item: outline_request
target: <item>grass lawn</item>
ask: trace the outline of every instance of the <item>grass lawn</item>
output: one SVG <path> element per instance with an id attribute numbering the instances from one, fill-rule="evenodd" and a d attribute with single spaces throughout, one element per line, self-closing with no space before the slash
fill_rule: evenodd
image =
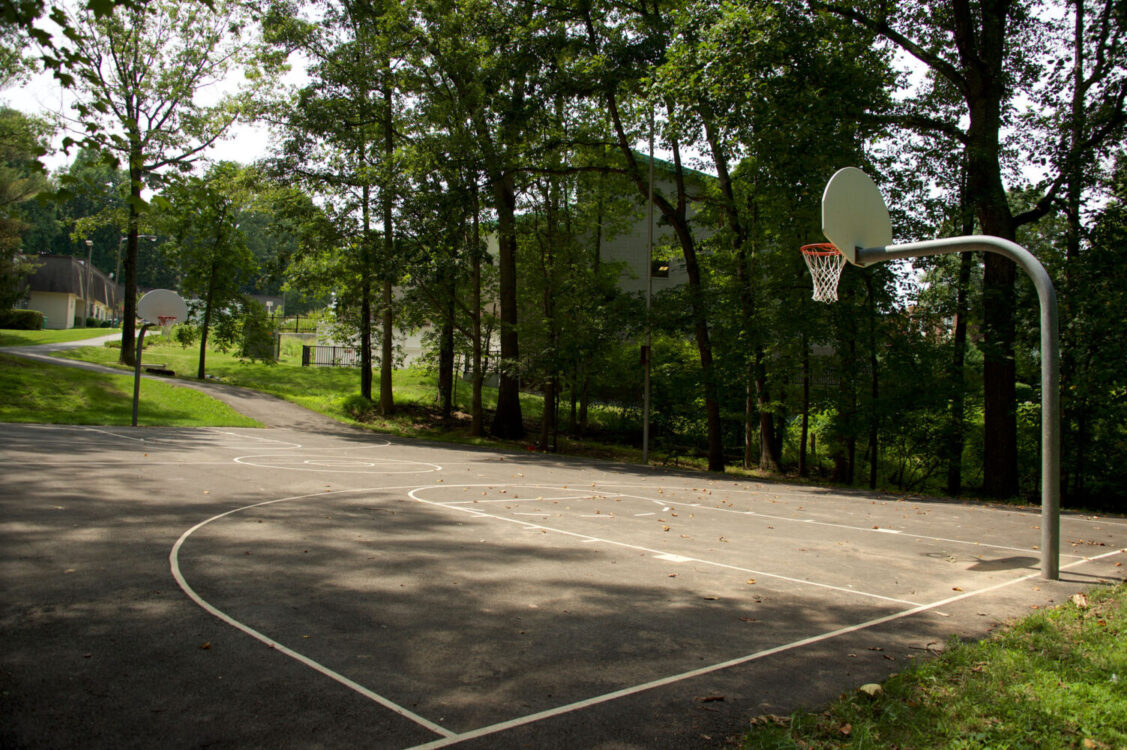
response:
<path id="1" fill-rule="evenodd" d="M 888 679 L 872 697 L 864 691 L 844 696 L 821 713 L 800 712 L 788 717 L 766 716 L 752 720 L 753 730 L 744 737 L 744 750 L 850 748 L 1127 748 L 1127 583 L 1074 596 L 1068 604 L 1036 613 L 1005 628 L 981 643 L 952 641 L 942 655 Z"/>
<path id="2" fill-rule="evenodd" d="M 134 377 L 128 375 L 112 375 L 52 365 L 0 353 L 0 422 L 68 424 L 131 425 Z M 143 378 L 141 385 L 138 423 L 142 425 L 262 427 L 260 423 L 239 414 L 225 404 L 197 391 Z"/>
<path id="3" fill-rule="evenodd" d="M 120 337 L 122 329 L 102 328 L 27 331 L 13 330 L 0 330 L 0 346 L 24 346 L 76 341 L 91 338 L 95 338 L 115 334 Z"/>
<path id="4" fill-rule="evenodd" d="M 344 403 L 359 391 L 359 371 L 355 368 L 302 367 L 300 345 L 283 350 L 279 363 L 252 363 L 230 354 L 208 349 L 206 361 L 206 375 L 223 383 L 245 387 L 275 395 L 343 422 L 361 425 L 377 431 L 403 436 L 462 443 L 525 446 L 535 441 L 543 407 L 543 399 L 535 394 L 520 394 L 522 410 L 529 432 L 524 441 L 504 443 L 495 439 L 469 436 L 471 385 L 458 379 L 455 402 L 456 419 L 453 425 L 443 425 L 440 417 L 435 375 L 420 369 L 396 370 L 393 386 L 397 413 L 389 417 L 374 415 L 359 423 L 345 411 Z M 163 364 L 181 377 L 193 378 L 198 370 L 198 346 L 185 348 L 175 342 L 147 338 L 142 363 Z M 634 462 L 640 462 L 640 450 L 590 441 L 577 442 L 560 435 L 560 452 Z M 119 350 L 113 346 L 81 348 L 62 352 L 57 356 L 116 366 Z M 485 411 L 496 409 L 497 389 L 485 387 L 482 392 Z M 597 409 L 592 409 L 594 421 L 600 418 Z M 378 400 L 378 377 L 373 395 Z"/>

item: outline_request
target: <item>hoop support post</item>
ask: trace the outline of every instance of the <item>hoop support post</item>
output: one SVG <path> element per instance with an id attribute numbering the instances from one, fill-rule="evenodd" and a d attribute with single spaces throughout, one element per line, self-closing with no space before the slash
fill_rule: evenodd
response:
<path id="1" fill-rule="evenodd" d="M 975 235 L 869 248 L 857 248 L 856 265 L 862 266 L 890 260 L 969 251 L 991 252 L 1009 258 L 1022 268 L 1032 280 L 1039 296 L 1041 337 L 1042 443 L 1041 577 L 1048 580 L 1059 580 L 1060 510 L 1060 411 L 1059 378 L 1058 307 L 1055 290 L 1047 271 L 1032 253 L 1014 242 L 993 236 Z"/>

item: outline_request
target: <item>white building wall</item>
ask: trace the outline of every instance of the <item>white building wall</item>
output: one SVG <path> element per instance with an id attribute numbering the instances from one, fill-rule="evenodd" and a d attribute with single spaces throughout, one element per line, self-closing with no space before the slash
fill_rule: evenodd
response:
<path id="1" fill-rule="evenodd" d="M 45 328 L 52 329 L 68 329 L 73 328 L 76 298 L 71 294 L 55 292 L 30 292 L 28 301 L 27 308 L 41 312 L 45 315 Z"/>

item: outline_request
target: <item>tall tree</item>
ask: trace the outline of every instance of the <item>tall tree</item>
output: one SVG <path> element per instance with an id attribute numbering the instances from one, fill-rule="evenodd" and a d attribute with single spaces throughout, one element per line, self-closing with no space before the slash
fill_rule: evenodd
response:
<path id="1" fill-rule="evenodd" d="M 425 84 L 425 108 L 445 111 L 444 119 L 467 137 L 458 142 L 472 143 L 478 153 L 488 187 L 486 197 L 496 215 L 498 246 L 500 340 L 501 355 L 498 403 L 491 427 L 494 436 L 519 439 L 524 433 L 519 397 L 520 359 L 517 288 L 517 206 L 524 184 L 528 155 L 546 131 L 539 125 L 549 99 L 545 92 L 553 85 L 551 70 L 545 63 L 559 28 L 559 10 L 534 2 L 497 3 L 485 0 L 457 3 L 447 0 L 419 2 L 420 51 L 419 72 Z"/>
<path id="2" fill-rule="evenodd" d="M 24 219 L 22 211 L 29 201 L 48 188 L 47 178 L 38 159 L 46 150 L 46 141 L 50 127 L 47 123 L 9 108 L 0 108 L 0 309 L 11 308 L 23 294 L 25 277 L 32 268 L 22 252 L 22 235 L 29 225 Z"/>
<path id="3" fill-rule="evenodd" d="M 927 135 L 937 134 L 960 144 L 966 156 L 967 197 L 982 232 L 1014 241 L 1018 227 L 1036 221 L 1050 211 L 1064 180 L 1059 161 L 1053 165 L 1055 176 L 1039 204 L 1018 213 L 1008 202 L 1004 180 L 1006 149 L 1002 139 L 1005 126 L 1013 124 L 1022 94 L 1030 95 L 1042 72 L 1035 57 L 1063 40 L 1047 37 L 1048 28 L 1035 16 L 1036 3 L 1011 0 L 840 3 L 811 0 L 811 7 L 835 13 L 878 34 L 926 68 L 928 75 L 922 88 L 902 99 L 897 108 L 877 115 L 879 120 Z M 994 496 L 1011 496 L 1018 492 L 1014 338 L 1014 287 L 1016 268 L 1013 262 L 993 253 L 986 255 L 984 288 L 985 490 Z M 1121 122 L 1124 102 L 1122 86 L 1111 86 L 1100 104 L 1108 109 L 1107 123 Z M 1090 130 L 1083 146 L 1089 154 L 1117 133 L 1116 127 Z M 935 110 L 934 90 L 946 89 L 960 106 Z"/>
<path id="4" fill-rule="evenodd" d="M 161 1 L 119 7 L 114 14 L 100 16 L 87 8 L 62 18 L 70 29 L 66 46 L 67 68 L 74 81 L 74 116 L 66 116 L 85 145 L 113 154 L 127 169 L 129 177 L 125 251 L 122 264 L 125 289 L 121 361 L 133 362 L 137 284 L 138 244 L 142 214 L 148 206 L 142 194 L 168 169 L 187 169 L 235 122 L 240 110 L 237 97 L 224 97 L 217 103 L 204 105 L 201 92 L 224 81 L 251 57 L 251 36 L 244 4 L 222 0 L 202 4 Z"/>
<path id="5" fill-rule="evenodd" d="M 393 220 L 397 181 L 394 58 L 401 52 L 404 40 L 400 36 L 405 20 L 397 3 L 371 4 L 344 1 L 317 4 L 317 20 L 303 19 L 294 4 L 275 3 L 267 17 L 267 36 L 273 44 L 284 49 L 299 49 L 311 60 L 307 70 L 310 80 L 292 100 L 272 105 L 272 114 L 284 135 L 283 152 L 274 165 L 277 172 L 296 177 L 335 204 L 331 213 L 341 224 L 341 235 L 352 237 L 359 287 L 342 291 L 342 300 L 356 305 L 361 358 L 360 391 L 365 398 L 372 399 L 372 338 L 373 302 L 378 286 L 383 327 L 379 408 L 385 416 L 394 410 L 391 376 L 392 370 L 393 301 L 391 293 L 400 268 L 394 249 Z"/>
<path id="6" fill-rule="evenodd" d="M 204 380 L 206 374 L 206 355 L 209 335 L 217 322 L 235 319 L 244 306 L 243 286 L 252 278 L 257 268 L 257 262 L 247 246 L 245 235 L 240 229 L 240 221 L 251 205 L 254 194 L 254 175 L 250 170 L 229 162 L 222 162 L 211 167 L 202 178 L 189 178 L 168 184 L 158 200 L 162 227 L 168 239 L 163 250 L 176 266 L 181 279 L 181 292 L 198 302 L 194 311 L 199 320 L 200 342 L 197 377 Z"/>

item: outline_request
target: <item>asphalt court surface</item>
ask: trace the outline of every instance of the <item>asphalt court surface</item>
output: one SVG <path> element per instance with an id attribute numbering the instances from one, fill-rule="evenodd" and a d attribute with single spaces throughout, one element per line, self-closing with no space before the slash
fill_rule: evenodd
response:
<path id="1" fill-rule="evenodd" d="M 1062 582 L 1039 579 L 1040 514 L 1035 511 L 666 472 L 634 466 L 387 439 L 360 432 L 3 425 L 0 431 L 3 622 L 4 740 L 11 745 L 303 747 L 710 747 L 741 731 L 749 716 L 809 705 L 895 671 L 937 649 L 952 632 L 977 638 L 998 622 L 1124 575 L 1127 520 L 1073 515 L 1062 517 Z"/>

